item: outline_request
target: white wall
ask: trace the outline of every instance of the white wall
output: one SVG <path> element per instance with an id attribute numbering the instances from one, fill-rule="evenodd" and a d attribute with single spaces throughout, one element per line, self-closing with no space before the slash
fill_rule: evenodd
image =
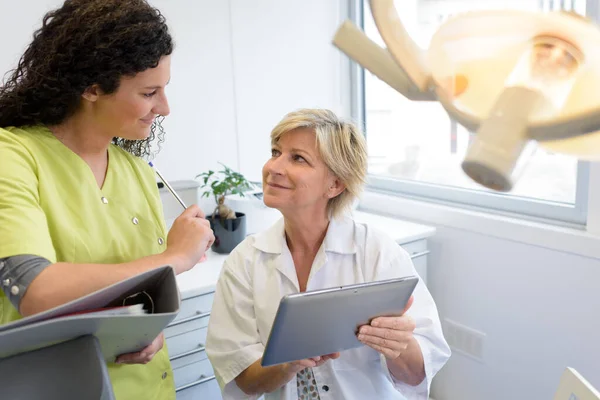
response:
<path id="1" fill-rule="evenodd" d="M 598 333 L 600 329 L 600 261 L 450 228 L 441 228 L 432 243 L 430 284 L 439 306 L 441 315 L 486 333 L 483 364 L 455 352 L 447 367 L 437 378 L 435 390 L 440 393 L 438 400 L 459 399 L 463 400 L 478 399 L 551 399 L 565 366 L 573 366 L 600 388 L 600 342 Z"/>
<path id="2" fill-rule="evenodd" d="M 461 222 L 409 200 L 396 200 L 386 197 L 367 194 L 361 205 L 363 209 L 378 211 L 438 227 L 437 233 L 430 241 L 431 252 L 428 264 L 428 285 L 437 303 L 442 320 L 446 318 L 486 334 L 483 349 L 483 363 L 455 351 L 448 363 L 434 380 L 433 397 L 437 400 L 467 400 L 552 399 L 562 372 L 566 366 L 574 367 L 600 389 L 600 260 L 529 244 L 457 227 Z M 521 228 L 515 224 L 514 231 Z M 487 223 L 482 219 L 479 224 Z"/>
<path id="3" fill-rule="evenodd" d="M 303 0 L 258 0 L 254 1 L 232 0 L 233 56 L 240 159 L 240 168 L 250 179 L 259 180 L 262 166 L 270 155 L 269 132 L 286 113 L 301 107 L 325 107 L 347 116 L 342 106 L 341 71 L 344 56 L 330 44 L 341 18 L 340 13 L 340 0 Z"/>
<path id="4" fill-rule="evenodd" d="M 41 24 L 41 19 L 44 13 L 55 7 L 60 2 L 56 0 L 32 0 L 25 5 L 17 6 L 11 0 L 0 0 L 0 34 L 2 49 L 0 53 L 0 77 L 4 77 L 5 73 L 16 67 L 18 61 L 27 44 L 31 41 L 34 30 L 38 28 Z"/>
<path id="5" fill-rule="evenodd" d="M 196 174 L 218 166 L 217 162 L 222 162 L 241 171 L 253 180 L 259 179 L 262 165 L 270 155 L 269 131 L 285 113 L 301 107 L 328 107 L 346 116 L 350 113 L 341 104 L 347 100 L 340 87 L 346 58 L 329 43 L 341 18 L 343 1 L 301 0 L 255 0 L 150 0 L 166 17 L 176 42 L 176 49 L 172 59 L 172 78 L 167 90 L 172 113 L 164 122 L 168 137 L 155 161 L 168 180 L 192 179 Z M 0 0 L 0 32 L 3 48 L 0 57 L 0 73 L 12 69 L 46 10 L 62 4 L 61 0 L 29 0 L 19 5 L 7 0 Z"/>
<path id="6" fill-rule="evenodd" d="M 172 105 L 172 115 L 168 118 L 169 138 L 157 160 L 169 179 L 188 179 L 210 167 L 218 167 L 217 161 L 238 169 L 251 180 L 260 180 L 261 167 L 270 155 L 269 132 L 286 112 L 302 107 L 327 107 L 345 116 L 350 114 L 342 105 L 344 98 L 341 87 L 343 69 L 346 65 L 344 56 L 330 44 L 334 32 L 342 18 L 341 1 L 303 0 L 258 0 L 254 1 L 240 0 L 151 0 L 165 14 L 175 37 L 177 47 L 173 57 L 173 79 L 168 92 Z"/>
<path id="7" fill-rule="evenodd" d="M 152 4 L 159 8 L 166 18 L 175 41 L 175 50 L 172 56 L 171 80 L 167 91 L 172 113 L 165 119 L 164 126 L 167 133 L 165 143 L 155 162 L 167 180 L 192 179 L 198 174 L 210 168 L 218 167 L 217 162 L 221 162 L 233 168 L 239 167 L 236 145 L 236 125 L 231 44 L 230 10 L 228 1 L 196 0 L 151 0 Z"/>

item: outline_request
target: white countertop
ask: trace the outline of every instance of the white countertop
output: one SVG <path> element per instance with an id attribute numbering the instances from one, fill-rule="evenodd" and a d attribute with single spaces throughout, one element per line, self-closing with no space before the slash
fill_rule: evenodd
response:
<path id="1" fill-rule="evenodd" d="M 404 244 L 433 236 L 436 231 L 435 227 L 414 223 L 398 219 L 360 211 L 354 211 L 353 213 L 355 221 L 366 223 L 384 232 L 395 240 L 398 244 Z"/>
<path id="2" fill-rule="evenodd" d="M 213 292 L 224 262 L 228 254 L 219 254 L 211 250 L 207 253 L 207 261 L 197 264 L 190 270 L 180 274 L 176 278 L 181 294 L 182 299 L 196 296 L 208 293 Z"/>
<path id="3" fill-rule="evenodd" d="M 177 276 L 177 282 L 183 299 L 209 293 L 214 291 L 223 263 L 229 254 L 219 254 L 209 250 L 206 262 L 197 264 L 194 268 Z M 430 237 L 435 234 L 436 228 L 409 222 L 393 218 L 381 216 L 365 212 L 355 211 L 354 216 L 355 220 L 359 222 L 363 222 L 373 226 L 385 232 L 397 242 L 403 244 Z"/>

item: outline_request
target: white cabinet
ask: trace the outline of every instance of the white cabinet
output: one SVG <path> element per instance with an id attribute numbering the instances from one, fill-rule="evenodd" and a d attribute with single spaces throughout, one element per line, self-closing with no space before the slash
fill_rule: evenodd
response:
<path id="1" fill-rule="evenodd" d="M 415 241 L 411 241 L 404 243 L 400 239 L 399 243 L 402 248 L 407 251 L 411 258 L 414 266 L 417 272 L 425 284 L 427 284 L 427 256 L 429 252 L 427 248 L 427 239 L 420 239 Z"/>
<path id="2" fill-rule="evenodd" d="M 214 295 L 215 286 L 224 261 L 226 256 L 209 251 L 205 262 L 198 264 L 191 270 L 177 276 L 177 281 L 181 294 L 182 300 L 179 313 L 170 325 L 164 331 L 165 336 L 174 376 L 177 400 L 188 399 L 216 400 L 221 399 L 220 389 L 214 376 L 214 372 L 205 350 L 207 331 Z"/>
<path id="3" fill-rule="evenodd" d="M 402 220 L 359 211 L 354 211 L 354 217 L 356 221 L 365 223 L 385 233 L 396 241 L 410 256 L 417 272 L 425 284 L 427 284 L 427 259 L 429 254 L 427 239 L 434 235 L 437 230 L 433 227 L 427 226 Z"/>
<path id="4" fill-rule="evenodd" d="M 177 391 L 177 400 L 205 400 L 222 399 L 219 386 L 216 380 L 214 377 L 205 378 L 184 387 Z"/>
<path id="5" fill-rule="evenodd" d="M 165 337 L 172 365 L 177 395 L 177 400 L 186 399 L 221 399 L 220 390 L 214 376 L 214 372 L 206 354 L 205 346 L 208 322 L 213 299 L 214 291 L 196 295 L 192 292 L 182 292 L 181 311 L 177 317 L 164 331 Z M 200 264 L 195 268 L 201 268 L 205 266 Z"/>

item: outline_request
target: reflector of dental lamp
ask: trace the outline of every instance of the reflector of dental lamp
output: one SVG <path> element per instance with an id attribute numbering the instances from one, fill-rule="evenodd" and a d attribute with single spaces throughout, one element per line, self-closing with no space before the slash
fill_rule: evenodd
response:
<path id="1" fill-rule="evenodd" d="M 526 144 L 532 140 L 554 152 L 568 154 L 587 160 L 600 159 L 600 29 L 590 21 L 575 14 L 563 12 L 532 12 L 509 10 L 467 12 L 450 18 L 438 28 L 426 50 L 420 49 L 409 35 L 398 17 L 393 0 L 370 0 L 374 21 L 388 49 L 381 48 L 349 21 L 343 22 L 332 42 L 346 54 L 407 98 L 416 101 L 439 101 L 453 119 L 475 134 L 462 165 L 464 172 L 481 185 L 499 191 L 511 191 L 516 179 L 515 168 Z"/>

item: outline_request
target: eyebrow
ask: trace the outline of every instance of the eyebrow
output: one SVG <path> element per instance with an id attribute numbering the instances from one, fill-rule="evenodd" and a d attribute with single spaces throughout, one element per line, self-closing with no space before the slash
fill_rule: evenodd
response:
<path id="1" fill-rule="evenodd" d="M 310 153 L 303 149 L 297 148 L 293 148 L 289 149 L 290 152 L 303 153 L 308 155 L 312 155 Z M 274 143 L 272 143 L 271 146 L 275 148 L 281 148 L 281 146 L 278 141 Z"/>
<path id="2" fill-rule="evenodd" d="M 313 155 L 303 149 L 293 148 L 289 150 L 292 152 L 299 153 L 301 153 L 310 157 Z"/>
<path id="3" fill-rule="evenodd" d="M 143 89 L 154 90 L 162 88 L 162 86 L 147 86 L 149 87 L 146 87 Z M 169 79 L 165 86 L 166 86 L 170 83 L 170 79 Z"/>

